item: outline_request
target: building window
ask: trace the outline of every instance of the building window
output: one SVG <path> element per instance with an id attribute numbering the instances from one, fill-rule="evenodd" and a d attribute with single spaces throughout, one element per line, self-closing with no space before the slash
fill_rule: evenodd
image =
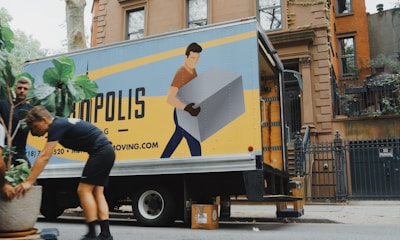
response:
<path id="1" fill-rule="evenodd" d="M 346 37 L 348 38 L 343 38 L 339 39 L 339 46 L 340 50 L 339 55 L 340 53 L 341 68 L 342 76 L 355 75 L 357 72 L 356 61 L 356 57 L 355 44 L 354 37 Z"/>
<path id="2" fill-rule="evenodd" d="M 190 28 L 202 26 L 207 25 L 207 13 L 208 15 L 207 6 L 207 0 L 188 0 L 187 3 L 187 27 Z"/>
<path id="3" fill-rule="evenodd" d="M 139 8 L 127 12 L 127 37 L 125 37 L 129 40 L 142 38 L 144 35 L 144 8 Z"/>
<path id="4" fill-rule="evenodd" d="M 337 14 L 343 14 L 352 13 L 352 0 L 337 0 Z"/>
<path id="5" fill-rule="evenodd" d="M 259 0 L 258 3 L 259 20 L 262 27 L 265 31 L 277 30 L 282 28 L 282 11 L 281 0 Z"/>

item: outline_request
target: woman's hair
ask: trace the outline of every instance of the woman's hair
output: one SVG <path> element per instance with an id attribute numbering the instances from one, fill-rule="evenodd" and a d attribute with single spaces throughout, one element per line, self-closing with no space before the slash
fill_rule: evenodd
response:
<path id="1" fill-rule="evenodd" d="M 52 116 L 48 110 L 45 107 L 41 106 L 35 106 L 28 112 L 25 118 L 28 126 L 31 127 L 31 126 L 33 122 L 42 120 L 44 118 L 52 119 Z"/>

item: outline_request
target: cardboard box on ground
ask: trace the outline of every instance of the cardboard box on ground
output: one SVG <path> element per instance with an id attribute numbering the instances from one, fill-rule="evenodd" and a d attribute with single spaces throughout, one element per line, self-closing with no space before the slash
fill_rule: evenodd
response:
<path id="1" fill-rule="evenodd" d="M 194 229 L 216 229 L 219 227 L 218 220 L 218 205 L 214 204 L 193 204 L 192 207 L 192 221 L 191 228 Z"/>

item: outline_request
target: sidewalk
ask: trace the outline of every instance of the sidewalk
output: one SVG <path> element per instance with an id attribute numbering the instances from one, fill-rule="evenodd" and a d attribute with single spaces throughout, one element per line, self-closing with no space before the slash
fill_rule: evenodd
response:
<path id="1" fill-rule="evenodd" d="M 299 218 L 289 220 L 291 221 L 298 222 L 321 223 L 335 223 L 358 224 L 400 224 L 400 201 L 350 201 L 346 203 L 336 204 L 306 204 L 304 207 L 304 215 Z M 242 218 L 249 219 L 254 218 L 255 221 L 264 219 L 271 220 L 276 219 L 276 209 L 275 205 L 231 205 L 231 217 L 236 218 Z"/>

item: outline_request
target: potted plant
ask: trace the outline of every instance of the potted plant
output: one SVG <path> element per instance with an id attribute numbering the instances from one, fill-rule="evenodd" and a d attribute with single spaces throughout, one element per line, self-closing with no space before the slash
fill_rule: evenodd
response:
<path id="1" fill-rule="evenodd" d="M 93 97 L 97 94 L 98 86 L 94 81 L 91 81 L 87 75 L 75 75 L 75 66 L 73 60 L 67 57 L 63 56 L 53 60 L 54 67 L 50 67 L 45 70 L 43 74 L 43 84 L 36 87 L 34 85 L 34 79 L 27 73 L 22 74 L 32 80 L 32 86 L 28 96 L 31 105 L 40 105 L 44 106 L 55 116 L 61 116 L 66 117 L 70 115 L 73 110 L 73 104 Z M 41 186 L 35 186 L 22 197 L 15 199 L 10 202 L 0 200 L 0 232 L 17 232 L 30 231 L 36 222 L 40 208 L 42 190 Z M 11 103 L 10 113 L 14 112 L 14 106 L 12 102 L 12 98 L 11 89 L 16 79 L 13 73 L 8 57 L 13 47 L 12 39 L 14 35 L 9 28 L 0 26 L 0 99 L 7 98 Z M 17 166 L 11 166 L 11 160 L 13 152 L 12 140 L 13 132 L 17 131 L 19 127 L 27 127 L 21 120 L 16 129 L 6 129 L 7 143 L 4 151 L 6 164 L 6 182 L 14 186 L 26 179 L 31 172 L 26 161 Z M 15 219 L 15 222 L 27 223 L 22 226 L 10 221 Z M 13 113 L 10 117 L 7 121 L 12 122 Z M 4 120 L 0 117 L 1 124 L 5 125 Z M 13 212 L 15 210 L 23 213 Z M 18 114 L 27 114 L 22 112 Z M 27 219 L 30 216 L 31 220 Z"/>
<path id="2" fill-rule="evenodd" d="M 37 220 L 39 213 L 41 200 L 42 188 L 41 186 L 36 186 L 26 193 L 26 195 L 22 198 L 17 198 L 12 201 L 7 201 L 0 198 L 0 236 L 4 233 L 10 233 L 12 234 L 6 237 L 19 236 L 24 233 L 29 234 L 35 232 L 34 226 Z M 22 182 L 30 175 L 30 169 L 28 163 L 23 159 L 17 159 L 21 164 L 17 165 L 6 172 L 6 181 L 13 187 Z M 4 156 L 8 154 L 6 149 Z"/>

